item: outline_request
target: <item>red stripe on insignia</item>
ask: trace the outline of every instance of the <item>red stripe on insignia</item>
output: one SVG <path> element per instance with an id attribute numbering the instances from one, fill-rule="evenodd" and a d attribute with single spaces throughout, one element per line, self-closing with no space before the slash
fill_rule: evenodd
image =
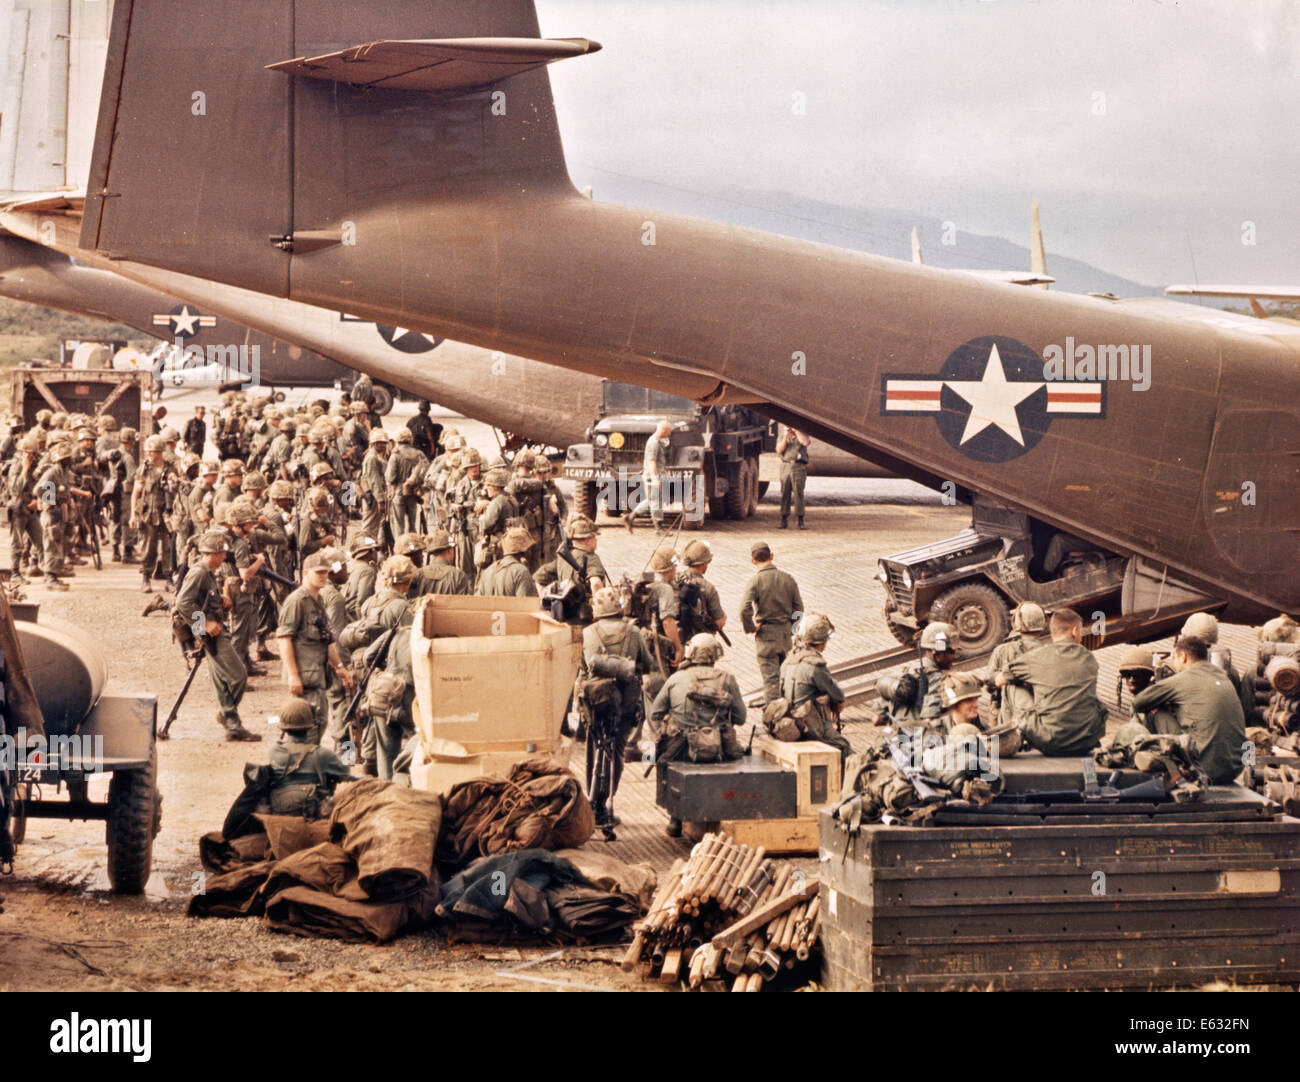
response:
<path id="1" fill-rule="evenodd" d="M 1101 394 L 1100 389 L 1095 391 L 1081 392 L 1065 392 L 1048 390 L 1049 401 L 1056 402 L 1096 402 L 1100 400 Z"/>
<path id="2" fill-rule="evenodd" d="M 898 400 L 921 400 L 938 402 L 941 398 L 941 391 L 917 391 L 891 390 L 887 392 L 887 399 Z"/>

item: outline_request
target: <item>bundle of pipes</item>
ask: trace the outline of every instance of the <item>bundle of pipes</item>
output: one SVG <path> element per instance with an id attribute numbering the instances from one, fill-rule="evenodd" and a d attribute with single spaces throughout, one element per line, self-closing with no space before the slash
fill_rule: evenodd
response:
<path id="1" fill-rule="evenodd" d="M 820 926 L 819 886 L 788 862 L 766 859 L 765 848 L 739 845 L 726 833 L 710 833 L 700 840 L 687 859 L 677 861 L 659 889 L 621 964 L 627 973 L 639 969 L 643 979 L 671 983 L 684 979 L 690 988 L 699 989 L 708 982 L 730 982 L 732 991 L 757 991 L 781 972 L 810 957 Z"/>

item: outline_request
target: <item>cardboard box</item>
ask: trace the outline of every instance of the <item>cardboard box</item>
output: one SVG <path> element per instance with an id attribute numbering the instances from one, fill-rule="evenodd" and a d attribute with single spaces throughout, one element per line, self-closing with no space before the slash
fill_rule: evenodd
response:
<path id="1" fill-rule="evenodd" d="M 423 760 L 412 767 L 412 786 L 442 792 L 458 782 L 486 774 L 505 775 L 514 763 L 541 753 L 567 760 L 571 744 L 560 732 L 581 655 L 581 629 L 558 623 L 540 609 L 537 598 L 472 597 L 435 595 L 424 598 L 415 614 L 411 644 L 416 697 L 414 715 L 424 751 Z"/>

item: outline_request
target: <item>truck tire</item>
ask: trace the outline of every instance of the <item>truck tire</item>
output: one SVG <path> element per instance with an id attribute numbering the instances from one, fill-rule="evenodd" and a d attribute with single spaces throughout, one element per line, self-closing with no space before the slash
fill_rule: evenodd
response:
<path id="1" fill-rule="evenodd" d="M 910 647 L 915 645 L 918 634 L 914 628 L 895 621 L 891 610 L 886 609 L 884 615 L 885 621 L 891 633 L 900 644 Z"/>
<path id="2" fill-rule="evenodd" d="M 382 417 L 389 414 L 393 408 L 394 396 L 390 389 L 383 384 L 375 383 L 373 387 L 373 410 Z"/>
<path id="3" fill-rule="evenodd" d="M 587 518 L 594 522 L 597 514 L 597 484 L 593 482 L 579 482 L 575 484 L 574 497 L 574 514 Z"/>
<path id="4" fill-rule="evenodd" d="M 748 472 L 746 468 L 746 462 L 742 460 L 737 469 L 737 475 L 735 483 L 730 485 L 725 497 L 725 517 L 732 520 L 741 520 L 745 517 L 746 509 L 748 505 Z"/>
<path id="5" fill-rule="evenodd" d="M 143 892 L 151 872 L 153 840 L 159 830 L 161 800 L 156 787 L 157 762 L 155 749 L 146 768 L 113 772 L 109 787 L 106 838 L 108 853 L 108 875 L 114 893 L 139 894 Z"/>
<path id="6" fill-rule="evenodd" d="M 746 499 L 746 517 L 751 517 L 756 513 L 758 500 L 758 483 L 759 466 L 756 458 L 746 458 L 745 463 L 745 468 L 747 472 Z"/>
<path id="7" fill-rule="evenodd" d="M 31 798 L 31 783 L 17 783 L 13 789 L 13 809 L 9 825 L 12 843 L 16 846 L 21 845 L 25 840 L 28 817 L 27 806 Z"/>
<path id="8" fill-rule="evenodd" d="M 928 617 L 930 621 L 950 623 L 958 630 L 958 656 L 962 657 L 986 653 L 1005 640 L 1010 628 L 1010 615 L 1006 602 L 1000 593 L 991 587 L 977 582 L 967 582 L 953 587 L 938 596 L 932 604 Z"/>

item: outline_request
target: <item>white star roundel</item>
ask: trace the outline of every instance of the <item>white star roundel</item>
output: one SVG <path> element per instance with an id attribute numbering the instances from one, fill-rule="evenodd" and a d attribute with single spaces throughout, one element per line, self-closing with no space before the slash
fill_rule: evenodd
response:
<path id="1" fill-rule="evenodd" d="M 963 343 L 949 355 L 938 375 L 886 374 L 882 376 L 882 415 L 933 415 L 944 439 L 965 456 L 980 461 L 1001 463 L 1032 451 L 1049 427 L 1053 415 L 1063 413 L 1075 417 L 1104 417 L 1104 386 L 1101 382 L 1045 381 L 1041 355 L 1021 342 L 1001 336 L 986 336 Z"/>

